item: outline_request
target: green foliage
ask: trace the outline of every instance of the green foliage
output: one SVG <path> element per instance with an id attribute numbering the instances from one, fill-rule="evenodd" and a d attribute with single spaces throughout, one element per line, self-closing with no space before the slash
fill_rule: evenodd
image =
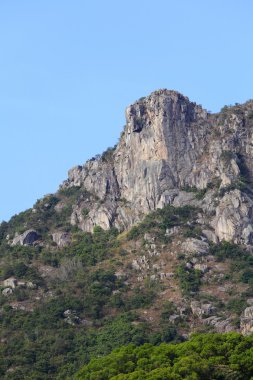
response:
<path id="1" fill-rule="evenodd" d="M 174 303 L 170 301 L 166 301 L 165 303 L 164 301 L 163 307 L 161 313 L 161 319 L 164 321 L 168 321 L 171 315 L 173 315 L 176 311 L 176 307 Z"/>
<path id="2" fill-rule="evenodd" d="M 222 107 L 220 111 L 220 113 L 227 113 L 232 107 L 232 105 L 226 105 Z"/>
<path id="3" fill-rule="evenodd" d="M 188 226 L 185 231 L 184 230 L 183 236 L 187 238 L 194 238 L 199 239 L 202 235 L 202 230 L 200 226 Z"/>
<path id="4" fill-rule="evenodd" d="M 89 213 L 89 209 L 85 208 L 83 209 L 82 210 L 82 214 L 85 219 L 87 217 Z"/>
<path id="5" fill-rule="evenodd" d="M 170 205 L 166 205 L 163 209 L 159 209 L 147 215 L 142 222 L 135 226 L 129 231 L 128 235 L 128 239 L 132 240 L 152 230 L 160 240 L 164 240 L 165 238 L 164 236 L 167 228 L 169 228 L 183 224 L 190 220 L 194 219 L 196 215 L 198 210 L 194 207 L 190 206 L 179 207 L 177 208 Z"/>
<path id="6" fill-rule="evenodd" d="M 253 110 L 251 110 L 248 114 L 248 118 L 249 120 L 253 120 Z"/>
<path id="7" fill-rule="evenodd" d="M 251 192 L 250 186 L 249 188 L 250 183 L 246 175 L 241 175 L 229 185 L 226 186 L 219 189 L 218 195 L 221 197 L 222 197 L 227 193 L 236 189 L 246 192 Z"/>
<path id="8" fill-rule="evenodd" d="M 7 235 L 8 227 L 8 223 L 4 221 L 0 224 L 0 241 Z"/>
<path id="9" fill-rule="evenodd" d="M 218 261 L 223 261 L 228 258 L 233 259 L 247 260 L 249 258 L 249 254 L 247 252 L 244 247 L 238 245 L 227 241 L 223 241 L 220 243 L 215 245 L 215 244 L 211 245 L 210 250 L 210 254 L 214 255 Z"/>
<path id="10" fill-rule="evenodd" d="M 22 279 L 34 282 L 37 284 L 41 284 L 43 283 L 42 279 L 39 274 L 35 267 L 30 266 L 30 267 L 23 262 L 22 261 L 18 261 L 11 264 L 4 264 L 1 269 L 0 274 L 0 279 L 4 280 L 8 278 L 9 277 L 13 276 L 19 279 Z"/>
<path id="11" fill-rule="evenodd" d="M 125 302 L 126 304 L 127 309 L 137 309 L 142 307 L 146 307 L 152 304 L 152 301 L 154 301 L 156 294 L 155 289 L 140 289 L 136 288 L 138 289 L 134 289 L 134 291 L 130 298 Z"/>
<path id="12" fill-rule="evenodd" d="M 253 268 L 245 268 L 240 277 L 240 279 L 242 282 L 250 285 L 253 286 Z"/>
<path id="13" fill-rule="evenodd" d="M 178 266 L 176 271 L 176 275 L 179 280 L 180 287 L 182 291 L 185 295 L 189 295 L 192 292 L 196 292 L 198 291 L 201 284 L 201 275 L 202 277 L 201 271 L 193 269 L 194 268 L 186 268 L 183 264 Z"/>
<path id="14" fill-rule="evenodd" d="M 226 334 L 209 334 L 195 335 L 187 342 L 176 344 L 162 344 L 159 346 L 154 346 L 150 344 L 145 344 L 139 347 L 132 345 L 124 346 L 115 350 L 107 356 L 93 360 L 87 365 L 82 368 L 75 376 L 76 380 L 150 380 L 181 380 L 185 379 L 192 380 L 224 380 L 228 379 L 245 380 L 250 380 L 253 373 L 253 336 L 247 337 L 243 337 L 236 333 L 228 333 Z"/>
<path id="15" fill-rule="evenodd" d="M 52 196 L 48 196 L 36 202 L 33 209 L 30 209 L 12 217 L 8 223 L 8 227 L 6 231 L 9 234 L 13 237 L 15 232 L 22 233 L 28 229 L 34 229 L 38 231 L 44 238 L 47 232 L 53 227 L 58 227 L 66 225 L 66 213 L 64 209 L 58 213 L 56 212 L 54 207 L 59 201 L 58 197 Z"/>
<path id="16" fill-rule="evenodd" d="M 218 193 L 220 197 L 221 196 L 225 196 L 223 195 L 228 192 L 233 190 L 238 189 L 245 192 L 250 191 L 251 193 L 250 184 L 251 184 L 249 178 L 250 178 L 249 171 L 249 170 L 246 164 L 245 159 L 242 155 L 238 154 L 234 154 L 233 152 L 229 151 L 224 151 L 221 156 L 225 161 L 227 164 L 230 159 L 234 157 L 240 170 L 240 176 L 239 176 L 229 185 L 220 189 Z"/>
<path id="17" fill-rule="evenodd" d="M 93 326 L 86 326 L 79 322 L 75 326 L 67 324 L 64 318 L 64 311 L 72 309 L 80 316 L 85 309 L 86 319 L 88 314 L 86 293 L 83 300 L 72 295 L 60 296 L 47 302 L 41 307 L 35 309 L 33 313 L 15 310 L 9 307 L 3 308 L 1 315 L 1 335 L 6 341 L 2 348 L 1 354 L 3 359 L 1 365 L 0 372 L 4 380 L 15 379 L 30 379 L 30 374 L 34 372 L 35 379 L 73 379 L 73 373 L 85 363 L 92 358 L 107 354 L 113 349 L 122 345 L 133 343 L 137 345 L 156 340 L 155 344 L 171 341 L 176 335 L 175 329 L 168 326 L 160 331 L 156 335 L 151 333 L 148 323 L 139 322 L 134 314 L 127 313 L 114 318 L 108 318 Z M 93 277 L 102 284 L 101 289 L 109 286 L 114 280 L 109 273 L 98 272 Z M 97 286 L 94 294 L 92 302 L 96 302 Z M 93 291 L 94 282 L 87 291 Z M 103 291 L 103 297 L 107 298 L 107 291 Z M 12 367 L 12 372 L 5 372 Z M 93 280 L 89 278 L 91 284 Z"/>
<path id="18" fill-rule="evenodd" d="M 241 299 L 235 298 L 237 299 L 233 299 L 229 300 L 226 306 L 227 310 L 228 310 L 240 316 L 243 311 L 247 306 L 247 302 L 242 298 Z"/>
<path id="19" fill-rule="evenodd" d="M 58 192 L 58 194 L 67 198 L 71 198 L 72 200 L 76 200 L 78 197 L 82 192 L 83 191 L 80 186 L 70 186 L 72 187 L 65 188 L 61 188 Z"/>
<path id="20" fill-rule="evenodd" d="M 73 237 L 71 247 L 66 247 L 62 249 L 62 254 L 66 257 L 80 257 L 84 265 L 94 265 L 99 262 L 103 260 L 110 255 L 113 255 L 113 250 L 117 248 L 119 244 L 117 240 L 118 231 L 116 228 L 112 228 L 106 231 L 97 225 L 94 229 L 93 233 L 88 233 L 78 232 L 73 234 Z"/>
<path id="21" fill-rule="evenodd" d="M 41 235 L 43 240 L 48 240 L 48 233 L 56 229 L 63 229 L 66 231 L 74 230 L 70 223 L 70 218 L 72 211 L 72 205 L 82 199 L 98 199 L 85 189 L 78 186 L 73 186 L 73 187 L 61 189 L 54 195 L 49 195 L 40 200 L 38 200 L 32 208 L 13 216 L 8 223 L 2 222 L 0 226 L 0 241 L 8 234 L 13 238 L 15 233 L 22 233 L 28 229 L 34 229 Z M 55 206 L 60 202 L 62 202 L 61 207 L 56 211 Z"/>
<path id="22" fill-rule="evenodd" d="M 113 155 L 116 149 L 117 145 L 112 146 L 114 147 L 109 147 L 102 153 L 101 157 L 102 161 L 107 162 L 111 162 L 113 158 Z"/>

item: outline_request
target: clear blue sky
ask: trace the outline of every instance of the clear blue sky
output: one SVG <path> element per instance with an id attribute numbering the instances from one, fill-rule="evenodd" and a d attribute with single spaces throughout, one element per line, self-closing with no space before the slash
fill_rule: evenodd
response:
<path id="1" fill-rule="evenodd" d="M 1 134 L 0 165 L 1 180 L 0 191 L 0 220 L 7 220 L 14 214 L 32 206 L 37 199 L 47 193 L 54 192 L 67 176 L 67 170 L 77 164 L 82 164 L 89 158 L 115 144 L 124 124 L 124 110 L 127 105 L 156 89 L 163 88 L 176 89 L 214 113 L 224 105 L 242 102 L 253 97 L 253 2 L 249 0 L 105 0 L 0 0 L 0 128 Z"/>

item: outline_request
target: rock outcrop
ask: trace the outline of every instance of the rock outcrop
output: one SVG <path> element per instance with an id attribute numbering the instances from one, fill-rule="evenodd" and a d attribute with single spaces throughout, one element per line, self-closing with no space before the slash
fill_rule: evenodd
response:
<path id="1" fill-rule="evenodd" d="M 33 245 L 40 237 L 38 233 L 34 230 L 30 229 L 19 235 L 17 235 L 15 236 L 12 242 L 13 247 L 14 246 L 18 244 L 23 245 Z"/>
<path id="2" fill-rule="evenodd" d="M 247 195 L 242 193 L 240 190 L 236 189 L 225 194 L 221 200 L 216 210 L 216 216 L 213 221 L 213 225 L 215 229 L 216 236 L 221 240 L 232 241 L 236 243 L 248 244 L 252 244 L 253 240 L 253 212 L 253 200 Z"/>
<path id="3" fill-rule="evenodd" d="M 56 243 L 59 248 L 63 248 L 65 246 L 69 245 L 71 241 L 71 235 L 69 233 L 65 232 L 58 231 L 53 233 L 52 236 L 53 241 Z"/>
<path id="4" fill-rule="evenodd" d="M 243 335 L 250 335 L 253 331 L 253 306 L 249 306 L 251 307 L 247 307 L 244 311 L 240 321 L 240 328 Z"/>
<path id="5" fill-rule="evenodd" d="M 89 192 L 97 200 L 89 203 L 88 211 L 84 216 L 82 211 L 86 207 L 84 202 L 77 202 L 74 206 L 70 222 L 85 231 L 92 231 L 95 225 L 100 225 L 104 230 L 114 226 L 121 230 L 126 229 L 143 218 L 144 214 L 167 204 L 172 204 L 177 207 L 191 204 L 202 209 L 199 220 L 206 230 L 206 236 L 215 242 L 224 239 L 249 245 L 253 242 L 252 214 L 253 196 L 246 188 L 253 175 L 252 159 L 253 155 L 253 124 L 251 120 L 253 109 L 253 102 L 249 101 L 242 106 L 228 107 L 223 112 L 214 115 L 207 113 L 204 109 L 176 91 L 159 90 L 127 107 L 126 112 L 126 125 L 117 146 L 90 160 L 84 166 L 78 166 L 70 170 L 68 180 L 61 185 L 63 189 L 79 186 Z"/>

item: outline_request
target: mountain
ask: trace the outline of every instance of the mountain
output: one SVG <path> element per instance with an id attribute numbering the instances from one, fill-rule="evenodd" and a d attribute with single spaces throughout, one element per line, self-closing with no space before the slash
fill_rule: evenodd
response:
<path id="1" fill-rule="evenodd" d="M 63 182 L 56 193 L 47 195 L 32 207 L 0 225 L 1 295 L 2 353 L 4 357 L 1 375 L 5 379 L 72 379 L 74 373 L 91 358 L 108 353 L 114 348 L 131 342 L 139 345 L 146 342 L 156 344 L 187 339 L 192 332 L 240 332 L 247 335 L 253 332 L 253 183 L 253 101 L 224 107 L 218 114 L 211 114 L 176 91 L 158 90 L 126 108 L 126 124 L 117 145 L 69 171 L 67 180 Z"/>

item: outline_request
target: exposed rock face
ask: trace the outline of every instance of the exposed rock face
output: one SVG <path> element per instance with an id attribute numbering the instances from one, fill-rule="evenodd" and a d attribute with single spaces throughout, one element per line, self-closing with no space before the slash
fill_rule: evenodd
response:
<path id="1" fill-rule="evenodd" d="M 216 210 L 216 216 L 213 223 L 217 237 L 221 240 L 233 241 L 237 243 L 251 244 L 253 240 L 253 229 L 252 225 L 253 221 L 253 216 L 252 212 L 253 208 L 253 201 L 246 194 L 242 194 L 241 190 L 234 190 L 227 193 L 221 200 Z"/>
<path id="2" fill-rule="evenodd" d="M 187 98 L 175 91 L 159 90 L 129 106 L 126 110 L 126 125 L 116 148 L 88 161 L 84 166 L 79 166 L 70 170 L 68 180 L 63 183 L 62 188 L 80 186 L 88 191 L 96 198 L 96 202 L 91 202 L 88 214 L 83 217 L 82 210 L 85 204 L 79 203 L 73 205 L 71 223 L 86 231 L 92 231 L 96 224 L 105 229 L 115 226 L 121 230 L 126 229 L 143 218 L 143 214 L 167 204 L 172 204 L 176 207 L 190 204 L 201 208 L 204 212 L 200 215 L 199 223 L 205 225 L 206 236 L 214 242 L 224 239 L 245 244 L 252 244 L 253 240 L 252 215 L 253 195 L 244 192 L 242 184 L 245 175 L 249 181 L 253 176 L 252 157 L 253 125 L 248 116 L 253 110 L 253 102 L 249 101 L 239 110 L 213 115 L 208 114 L 202 107 L 191 102 Z M 197 198 L 195 193 L 184 189 L 207 190 L 203 199 Z"/>
<path id="3" fill-rule="evenodd" d="M 253 331 L 253 306 L 250 306 L 245 309 L 241 318 L 240 324 L 240 328 L 243 335 L 250 335 Z"/>
<path id="4" fill-rule="evenodd" d="M 214 310 L 213 306 L 210 304 L 201 304 L 200 302 L 196 301 L 192 301 L 191 304 L 191 309 L 193 314 L 198 316 L 199 317 L 205 316 L 209 316 Z"/>
<path id="5" fill-rule="evenodd" d="M 71 237 L 69 233 L 65 232 L 60 232 L 60 231 L 52 234 L 52 238 L 55 243 L 56 243 L 59 248 L 61 248 L 69 244 L 71 240 Z"/>
<path id="6" fill-rule="evenodd" d="M 232 321 L 228 318 L 229 319 L 222 319 L 221 317 L 215 316 L 211 316 L 211 317 L 204 319 L 203 318 L 203 323 L 207 325 L 213 326 L 218 333 L 225 333 L 233 331 L 235 331 L 235 328 L 231 322 Z"/>
<path id="7" fill-rule="evenodd" d="M 33 245 L 35 241 L 37 241 L 40 237 L 38 233 L 34 230 L 30 230 L 32 229 L 25 231 L 23 234 L 15 236 L 12 242 L 12 244 L 13 246 L 18 244 L 23 245 Z"/>
<path id="8" fill-rule="evenodd" d="M 189 238 L 185 241 L 183 242 L 182 247 L 182 251 L 188 255 L 193 254 L 198 255 L 202 255 L 208 252 L 209 246 L 210 245 L 206 242 L 193 238 Z"/>
<path id="9" fill-rule="evenodd" d="M 203 150 L 207 136 L 203 127 L 197 128 L 196 122 L 200 122 L 204 125 L 207 119 L 207 114 L 201 107 L 196 105 L 180 94 L 172 91 L 162 91 L 154 93 L 149 97 L 128 107 L 126 111 L 126 127 L 115 153 L 115 171 L 122 197 L 146 212 L 155 209 L 159 204 L 168 203 L 168 191 L 186 185 L 186 180 L 190 175 L 197 159 Z M 206 187 L 204 181 L 201 187 Z"/>

